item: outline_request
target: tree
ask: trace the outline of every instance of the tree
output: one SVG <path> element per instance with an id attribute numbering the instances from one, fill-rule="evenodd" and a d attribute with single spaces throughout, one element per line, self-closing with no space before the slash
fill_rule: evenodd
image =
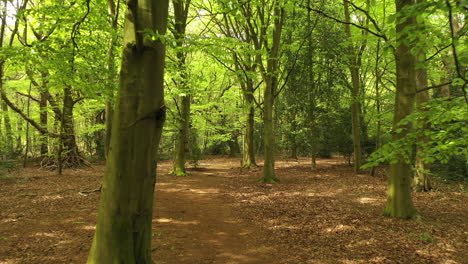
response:
<path id="1" fill-rule="evenodd" d="M 271 43 L 264 48 L 268 51 L 266 68 L 261 61 L 261 57 L 257 57 L 257 60 L 260 65 L 260 70 L 265 84 L 264 97 L 263 119 L 264 131 L 264 165 L 260 182 L 269 183 L 279 181 L 275 174 L 275 138 L 273 114 L 273 110 L 275 98 L 278 94 L 278 76 L 279 64 L 278 66 L 279 59 L 281 40 L 282 27 L 285 20 L 286 12 L 283 4 L 278 0 L 273 0 L 272 4 L 273 14 L 273 26 L 271 39 Z M 262 39 L 268 36 L 261 34 L 255 36 L 254 41 L 256 49 L 260 49 L 262 47 L 263 43 L 268 44 L 268 40 Z M 265 21 L 265 18 L 261 18 L 260 21 Z M 253 29 L 251 24 L 249 24 L 252 31 Z M 265 27 L 266 25 L 261 26 Z"/>
<path id="2" fill-rule="evenodd" d="M 412 184 L 412 189 L 416 191 L 429 191 L 432 189 L 429 172 L 430 164 L 424 161 L 422 154 L 424 150 L 423 144 L 429 139 L 424 136 L 419 136 L 417 139 L 418 141 L 415 160 L 415 171 Z M 425 62 L 426 58 L 426 54 L 423 47 L 420 47 L 417 53 L 416 60 L 416 71 L 415 75 L 416 81 L 416 90 L 421 90 L 421 91 L 416 94 L 416 106 L 418 111 L 424 111 L 424 103 L 428 102 L 430 98 L 429 91 L 423 89 L 428 86 L 427 73 Z M 424 34 L 424 22 L 417 22 L 418 30 L 416 34 L 418 35 L 418 39 L 422 38 L 420 34 Z M 426 123 L 422 125 L 424 130 L 429 130 L 430 128 L 424 120 L 418 120 Z M 424 3 L 424 0 L 417 0 L 418 3 Z M 424 18 L 419 18 L 420 21 L 424 21 Z"/>
<path id="3" fill-rule="evenodd" d="M 397 82 L 396 83 L 395 108 L 393 122 L 393 141 L 405 137 L 411 128 L 409 124 L 404 126 L 400 125 L 400 121 L 410 114 L 413 110 L 415 100 L 416 88 L 415 67 L 416 59 L 415 55 L 411 53 L 411 42 L 409 36 L 410 29 L 415 25 L 415 19 L 412 14 L 408 15 L 408 9 L 414 5 L 414 0 L 395 0 L 397 16 L 396 33 L 398 37 L 397 42 L 398 42 L 395 53 Z M 411 196 L 411 187 L 412 171 L 411 164 L 401 154 L 397 158 L 397 162 L 389 165 L 389 176 L 387 202 L 383 215 L 394 217 L 403 218 L 417 218 L 418 214 L 413 204 Z"/>
<path id="4" fill-rule="evenodd" d="M 360 173 L 361 161 L 362 154 L 361 139 L 361 89 L 360 68 L 362 65 L 362 56 L 364 51 L 367 46 L 367 31 L 363 30 L 360 32 L 363 36 L 361 43 L 355 47 L 352 37 L 350 21 L 351 22 L 348 0 L 344 0 L 345 26 L 345 31 L 347 39 L 350 42 L 348 50 L 349 62 L 348 64 L 351 75 L 351 83 L 350 87 L 351 93 L 351 105 L 352 127 L 352 132 L 354 156 L 354 173 Z M 366 23 L 368 26 L 368 19 L 366 19 Z M 369 2 L 368 0 L 367 6 L 369 6 Z"/>
<path id="5" fill-rule="evenodd" d="M 111 141 L 98 212 L 97 226 L 87 263 L 130 263 L 146 264 L 153 263 L 151 259 L 151 246 L 153 197 L 156 177 L 156 169 L 157 151 L 165 118 L 165 110 L 163 84 L 165 49 L 164 40 L 167 24 L 168 0 L 129 0 L 127 4 L 128 8 L 125 19 L 122 65 L 121 69 L 119 94 L 114 114 Z"/>
<path id="6" fill-rule="evenodd" d="M 173 169 L 172 173 L 177 176 L 186 176 L 186 171 L 185 164 L 189 146 L 190 111 L 191 99 L 192 98 L 188 84 L 188 75 L 186 62 L 187 54 L 184 50 L 185 38 L 187 24 L 187 19 L 191 0 L 173 0 L 174 17 L 173 26 L 171 29 L 173 35 L 176 43 L 176 68 L 179 76 L 173 79 L 177 86 L 180 92 L 177 99 L 177 119 L 178 117 L 177 128 L 178 132 L 177 137 L 173 163 Z"/>

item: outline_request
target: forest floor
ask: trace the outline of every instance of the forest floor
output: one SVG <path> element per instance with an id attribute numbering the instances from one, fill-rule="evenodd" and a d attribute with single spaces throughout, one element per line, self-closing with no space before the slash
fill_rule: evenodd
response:
<path id="1" fill-rule="evenodd" d="M 153 258 L 157 264 L 247 264 L 364 263 L 421 263 L 468 264 L 468 194 L 456 186 L 437 184 L 438 190 L 427 193 L 413 194 L 414 203 L 423 217 L 420 222 L 382 217 L 386 194 L 386 181 L 383 176 L 355 175 L 342 159 L 323 159 L 318 161 L 318 169 L 312 170 L 307 159 L 277 161 L 277 175 L 282 181 L 278 184 L 259 184 L 255 181 L 260 177 L 261 169 L 239 170 L 240 160 L 214 157 L 200 162 L 198 169 L 190 169 L 190 177 L 175 177 L 168 175 L 171 165 L 170 161 L 161 162 L 158 168 L 158 181 L 155 199 L 153 234 Z M 95 228 L 99 192 L 83 196 L 77 192 L 99 188 L 104 166 L 96 166 L 92 168 L 64 171 L 64 176 L 33 168 L 20 170 L 0 179 L 0 264 L 14 264 L 85 263 Z"/>

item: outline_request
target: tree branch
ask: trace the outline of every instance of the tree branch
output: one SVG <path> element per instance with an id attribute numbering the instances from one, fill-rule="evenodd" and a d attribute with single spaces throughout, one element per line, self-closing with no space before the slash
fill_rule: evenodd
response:
<path id="1" fill-rule="evenodd" d="M 331 16 L 320 10 L 308 7 L 303 5 L 298 5 L 301 7 L 314 12 L 327 18 L 335 21 L 342 24 L 348 24 L 354 26 L 358 28 L 366 31 L 371 34 L 375 36 L 383 39 L 387 41 L 388 40 L 386 36 L 373 31 L 368 28 L 365 27 L 351 22 L 346 22 L 332 16 Z"/>
<path id="2" fill-rule="evenodd" d="M 14 104 L 10 101 L 6 94 L 4 90 L 0 90 L 1 97 L 4 102 L 15 112 L 19 114 L 20 116 L 34 127 L 39 131 L 44 134 L 47 134 L 52 137 L 56 137 L 57 138 L 62 137 L 62 135 L 50 132 L 35 121 L 29 117 L 20 109 Z"/>
<path id="3" fill-rule="evenodd" d="M 38 103 L 41 102 L 36 98 L 35 98 L 32 96 L 28 94 L 23 94 L 25 93 L 19 92 L 17 91 L 16 93 L 20 95 L 28 98 Z"/>

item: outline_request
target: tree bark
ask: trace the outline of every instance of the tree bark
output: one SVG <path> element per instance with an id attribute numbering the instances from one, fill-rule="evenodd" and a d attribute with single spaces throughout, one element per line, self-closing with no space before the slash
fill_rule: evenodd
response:
<path id="1" fill-rule="evenodd" d="M 153 199 L 156 176 L 157 151 L 165 118 L 164 92 L 163 84 L 165 49 L 162 40 L 152 40 L 144 36 L 144 32 L 150 30 L 157 32 L 160 36 L 165 34 L 167 23 L 168 0 L 131 0 L 127 2 L 128 8 L 125 19 L 124 38 L 124 45 L 120 78 L 120 89 L 114 115 L 111 141 L 99 207 L 96 231 L 87 263 L 92 264 L 113 263 L 136 264 L 148 264 L 153 263 L 151 256 L 152 219 Z"/>
<path id="2" fill-rule="evenodd" d="M 271 77 L 267 82 L 264 94 L 264 111 L 263 115 L 264 129 L 264 162 L 263 173 L 262 178 L 258 181 L 267 183 L 280 181 L 276 177 L 274 168 L 275 166 L 275 141 L 274 126 L 273 117 L 274 95 L 275 88 L 276 83 L 272 80 L 275 77 Z"/>
<path id="3" fill-rule="evenodd" d="M 11 123 L 8 111 L 8 107 L 6 103 L 2 100 L 2 109 L 3 121 L 5 128 L 5 142 L 4 142 L 6 147 L 5 150 L 7 156 L 11 157 L 14 153 L 13 136 Z M 3 88 L 1 87 L 0 87 L 1 90 Z"/>
<path id="4" fill-rule="evenodd" d="M 350 44 L 349 43 L 348 56 L 350 56 L 349 68 L 351 75 L 351 102 L 352 130 L 353 145 L 354 159 L 354 172 L 358 175 L 361 171 L 360 169 L 362 161 L 361 132 L 361 122 L 360 118 L 361 112 L 360 94 L 361 88 L 360 76 L 361 58 L 362 54 L 360 51 L 356 51 L 354 45 Z M 345 21 L 349 23 L 350 21 L 350 14 L 348 5 L 348 1 L 344 0 Z M 346 34 L 348 41 L 352 41 L 351 29 L 349 24 L 345 24 L 345 28 Z M 362 50 L 362 46 L 358 48 Z"/>
<path id="5" fill-rule="evenodd" d="M 180 95 L 179 98 L 179 104 L 180 114 L 178 124 L 178 130 L 173 166 L 173 174 L 177 176 L 183 176 L 187 175 L 185 166 L 186 162 L 187 153 L 189 152 L 189 142 L 190 107 L 190 103 L 191 97 L 188 95 Z"/>
<path id="6" fill-rule="evenodd" d="M 62 128 L 62 141 L 63 147 L 62 164 L 67 168 L 78 167 L 83 165 L 83 160 L 79 151 L 78 146 L 76 142 L 76 138 L 74 129 L 73 116 L 74 103 L 71 92 L 71 86 L 64 87 L 64 92 L 62 116 L 61 124 Z"/>
<path id="7" fill-rule="evenodd" d="M 408 125 L 402 126 L 398 123 L 413 111 L 416 85 L 415 80 L 415 57 L 410 50 L 410 44 L 408 38 L 408 27 L 414 25 L 415 21 L 414 17 L 406 17 L 397 19 L 396 32 L 399 37 L 395 54 L 397 79 L 396 86 L 395 106 L 393 122 L 393 132 L 402 127 L 402 132 L 393 134 L 393 140 L 397 140 L 402 138 L 408 134 L 411 127 Z M 411 194 L 411 190 L 412 168 L 408 161 L 400 154 L 397 163 L 389 165 L 389 174 L 387 203 L 384 211 L 384 215 L 392 217 L 405 218 L 417 218 L 418 214 L 413 204 Z M 397 16 L 403 8 L 414 5 L 414 0 L 396 0 L 396 6 Z"/>
<path id="8" fill-rule="evenodd" d="M 243 148 L 243 168 L 248 168 L 257 167 L 255 156 L 254 134 L 255 128 L 255 119 L 254 121 L 255 113 L 254 97 L 253 93 L 254 91 L 252 79 L 248 79 L 246 85 L 247 91 L 243 92 L 244 96 L 245 102 L 248 108 L 247 112 L 246 121 L 245 126 L 246 124 L 245 132 Z"/>
<path id="9" fill-rule="evenodd" d="M 426 163 L 423 159 L 421 153 L 425 152 L 424 151 L 424 144 L 428 139 L 423 134 L 417 138 L 417 144 L 415 165 L 416 173 L 414 174 L 412 186 L 414 191 L 423 192 L 430 191 L 432 188 L 430 181 L 430 173 L 429 175 L 430 164 Z M 423 89 L 428 86 L 427 75 L 427 70 L 423 67 L 416 70 L 416 84 L 417 90 Z M 416 94 L 416 102 L 417 110 L 421 112 L 425 111 L 423 105 L 424 103 L 428 102 L 430 98 L 428 90 L 420 92 Z M 429 124 L 424 124 L 420 129 L 424 131 L 430 129 Z M 425 122 L 425 120 L 418 120 L 415 122 Z M 418 58 L 421 56 L 425 58 L 424 54 L 420 54 Z M 423 61 L 419 61 L 419 63 L 423 63 Z"/>
<path id="10" fill-rule="evenodd" d="M 40 95 L 40 100 L 39 104 L 40 114 L 40 125 L 45 129 L 43 130 L 47 130 L 48 123 L 47 102 L 47 94 L 41 90 Z M 41 132 L 40 145 L 40 153 L 42 157 L 43 157 L 47 156 L 48 152 L 48 137 L 47 133 Z"/>
<path id="11" fill-rule="evenodd" d="M 189 153 L 189 140 L 190 118 L 190 113 L 191 99 L 190 90 L 187 83 L 188 75 L 186 71 L 186 53 L 182 50 L 185 38 L 188 14 L 188 10 L 191 0 L 172 0 L 174 11 L 174 23 L 173 34 L 176 40 L 177 49 L 176 53 L 177 61 L 177 65 L 180 75 L 180 80 L 175 81 L 182 92 L 178 97 L 179 109 L 178 132 L 173 164 L 173 169 L 172 173 L 177 176 L 183 176 L 187 175 L 185 166 L 187 157 L 187 153 Z"/>
<path id="12" fill-rule="evenodd" d="M 284 22 L 285 14 L 284 8 L 281 8 L 278 0 L 275 0 L 274 5 L 274 26 L 272 34 L 272 43 L 271 48 L 269 51 L 267 62 L 267 69 L 264 71 L 263 76 L 265 82 L 263 119 L 264 125 L 264 165 L 262 175 L 258 182 L 270 183 L 279 181 L 275 174 L 275 138 L 273 114 L 274 103 L 278 84 L 277 72 L 278 70 L 279 51 L 281 40 L 282 27 Z"/>
<path id="13" fill-rule="evenodd" d="M 412 187 L 414 191 L 420 192 L 424 192 L 429 191 L 432 189 L 429 170 L 430 170 L 430 164 L 426 163 L 422 158 L 422 154 L 425 150 L 424 145 L 428 140 L 427 136 L 422 135 L 417 138 L 417 145 L 415 163 L 415 173 L 413 178 Z M 422 90 L 426 87 L 428 87 L 428 80 L 426 66 L 424 63 L 426 59 L 426 54 L 424 50 L 420 50 L 416 57 L 417 64 L 416 75 L 416 90 Z M 417 111 L 421 112 L 425 111 L 423 104 L 430 100 L 429 91 L 425 90 L 416 94 L 416 103 Z M 429 130 L 430 126 L 425 122 L 428 120 L 417 120 L 414 122 L 423 122 L 421 129 L 423 131 Z M 424 28 L 424 22 L 418 23 L 418 27 L 422 29 Z M 421 3 L 425 0 L 416 0 L 418 4 Z"/>
<path id="14" fill-rule="evenodd" d="M 111 27 L 113 31 L 113 34 L 109 43 L 108 53 L 107 58 L 107 68 L 108 72 L 107 81 L 107 99 L 105 111 L 105 137 L 104 142 L 105 154 L 106 158 L 109 150 L 111 136 L 113 111 L 114 107 L 114 93 L 116 89 L 115 80 L 116 73 L 115 52 L 115 48 L 118 42 L 118 36 L 115 34 L 118 30 L 118 20 L 119 14 L 120 0 L 118 0 L 117 6 L 114 0 L 108 0 L 108 13 L 111 18 Z"/>

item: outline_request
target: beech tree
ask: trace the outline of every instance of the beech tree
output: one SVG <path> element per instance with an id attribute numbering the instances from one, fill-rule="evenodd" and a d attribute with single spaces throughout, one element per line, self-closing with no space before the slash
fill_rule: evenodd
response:
<path id="1" fill-rule="evenodd" d="M 188 82 L 188 75 L 186 62 L 187 54 L 184 50 L 185 38 L 187 23 L 187 19 L 190 6 L 191 0 L 173 0 L 174 19 L 171 29 L 173 35 L 176 43 L 176 68 L 179 75 L 173 78 L 180 92 L 176 101 L 177 107 L 177 131 L 176 147 L 174 152 L 173 169 L 172 173 L 177 176 L 186 176 L 186 162 L 189 145 L 190 112 L 191 99 L 192 97 Z"/>
<path id="2" fill-rule="evenodd" d="M 411 16 L 403 15 L 403 12 L 414 5 L 414 0 L 395 0 L 397 16 L 396 32 L 398 39 L 395 53 L 396 67 L 396 84 L 395 107 L 393 122 L 393 129 L 394 131 L 393 140 L 397 140 L 405 136 L 411 128 L 410 124 L 403 126 L 400 125 L 400 121 L 410 114 L 413 110 L 415 100 L 416 88 L 416 73 L 415 69 L 416 57 L 411 51 L 411 42 L 409 36 L 409 31 L 415 23 L 415 18 Z M 390 164 L 389 169 L 388 195 L 384 215 L 402 218 L 416 218 L 418 214 L 413 204 L 411 196 L 411 185 L 412 171 L 411 164 L 402 156 L 398 156 L 396 164 Z"/>
<path id="3" fill-rule="evenodd" d="M 168 0 L 129 0 L 127 3 L 128 9 L 125 16 L 125 21 L 122 64 L 121 68 L 119 94 L 113 119 L 111 140 L 99 207 L 97 225 L 95 234 L 87 263 L 136 263 L 140 264 L 153 263 L 151 256 L 151 249 L 153 197 L 156 178 L 156 169 L 157 151 L 165 118 L 164 90 L 163 92 L 165 48 L 163 40 L 167 25 Z"/>

